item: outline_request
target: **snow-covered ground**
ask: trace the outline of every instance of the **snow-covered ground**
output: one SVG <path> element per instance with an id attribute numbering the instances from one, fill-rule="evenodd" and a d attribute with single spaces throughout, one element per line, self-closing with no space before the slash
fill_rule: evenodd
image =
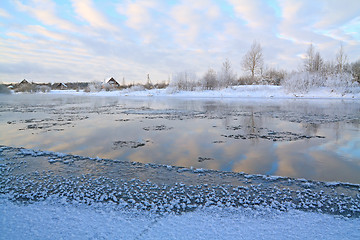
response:
<path id="1" fill-rule="evenodd" d="M 360 239 L 360 219 L 350 219 L 315 213 L 310 213 L 298 211 L 280 212 L 272 210 L 263 211 L 255 210 L 212 208 L 202 209 L 180 215 L 170 214 L 160 216 L 145 212 L 117 210 L 112 208 L 54 203 L 50 201 L 40 202 L 28 205 L 15 204 L 7 200 L 0 200 L 0 207 L 1 222 L 0 227 L 0 239 Z"/>
<path id="2" fill-rule="evenodd" d="M 74 94 L 79 95 L 102 96 L 122 96 L 145 97 L 176 97 L 199 98 L 341 98 L 360 99 L 360 89 L 354 93 L 346 93 L 346 94 L 337 92 L 330 88 L 319 88 L 312 90 L 307 93 L 295 93 L 287 92 L 282 86 L 260 85 L 247 85 L 243 86 L 239 86 L 218 90 L 187 91 L 177 91 L 171 88 L 163 89 L 139 90 L 139 88 L 131 89 L 127 89 L 119 91 L 108 91 L 92 92 L 88 93 L 81 91 L 78 92 L 74 90 L 52 90 L 49 94 Z"/>
<path id="3" fill-rule="evenodd" d="M 264 211 L 244 209 L 218 208 L 208 208 L 186 213 L 181 215 L 169 214 L 161 216 L 146 212 L 117 210 L 112 208 L 57 203 L 50 201 L 39 202 L 28 205 L 18 204 L 2 199 L 0 205 L 1 222 L 0 227 L 0 239 L 138 239 L 360 239 L 360 219 L 350 219 L 328 215 L 298 211 L 280 212 L 273 210 Z"/>
<path id="4" fill-rule="evenodd" d="M 152 164 L 131 163 L 97 158 L 89 158 L 53 152 L 45 152 L 28 149 L 5 147 L 0 147 L 0 186 L 0 239 L 360 239 L 359 198 L 359 185 L 334 182 L 327 183 L 281 177 L 192 169 Z M 121 170 L 117 171 L 119 179 L 106 177 L 105 165 L 115 169 L 116 165 L 121 166 Z M 99 170 L 92 174 L 90 168 L 88 174 L 79 175 L 80 165 L 90 167 L 91 162 Z M 247 186 L 235 187 L 228 185 L 203 184 L 214 181 L 218 184 L 222 181 L 239 185 L 244 179 Z M 194 210 L 174 212 L 191 199 Z M 328 213 L 334 212 L 329 208 L 335 208 L 339 210 L 337 215 Z M 198 185 L 188 185 L 192 180 L 196 180 Z M 170 211 L 154 211 L 165 207 Z M 151 183 L 151 181 L 161 181 L 161 185 Z M 154 206 L 153 210 L 141 210 L 151 206 Z M 206 203 L 196 205 L 197 199 Z M 141 181 L 140 177 L 145 177 L 146 182 Z M 346 213 L 353 212 L 354 216 Z"/>

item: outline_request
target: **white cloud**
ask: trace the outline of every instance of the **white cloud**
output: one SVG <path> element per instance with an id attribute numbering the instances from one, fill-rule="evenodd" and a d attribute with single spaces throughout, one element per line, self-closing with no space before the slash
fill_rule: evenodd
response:
<path id="1" fill-rule="evenodd" d="M 118 29 L 117 28 L 108 22 L 104 15 L 95 8 L 94 3 L 90 0 L 72 0 L 72 4 L 74 8 L 76 13 L 83 19 L 89 23 L 92 27 L 105 29 L 111 31 L 115 31 Z"/>
<path id="2" fill-rule="evenodd" d="M 318 2 L 321 4 L 321 10 L 318 14 L 322 17 L 313 25 L 317 28 L 337 28 L 337 27 L 345 24 L 360 15 L 360 1 L 356 0 L 351 0 L 333 1 L 335 0 L 329 1 L 323 0 Z"/>
<path id="3" fill-rule="evenodd" d="M 11 15 L 5 10 L 1 8 L 0 9 L 0 17 L 5 18 L 11 18 Z"/>
<path id="4" fill-rule="evenodd" d="M 251 28 L 263 28 L 268 27 L 275 23 L 276 19 L 274 15 L 273 11 L 267 3 L 263 1 L 259 0 L 254 0 L 250 1 L 244 0 L 228 0 L 230 4 L 232 4 L 235 12 L 238 17 L 246 21 L 247 25 Z"/>
<path id="5" fill-rule="evenodd" d="M 74 80 L 101 80 L 105 77 L 123 75 L 127 81 L 145 81 L 146 73 L 150 73 L 154 81 L 166 79 L 170 73 L 191 69 L 201 75 L 210 67 L 218 70 L 224 58 L 229 58 L 237 72 L 241 74 L 241 59 L 254 40 L 260 41 L 264 51 L 265 63 L 273 67 L 296 69 L 301 60 L 299 56 L 306 50 L 308 43 L 313 42 L 322 55 L 327 59 L 332 59 L 342 40 L 350 61 L 356 60 L 360 54 L 360 23 L 359 10 L 357 1 L 343 1 L 309 0 L 256 0 L 252 1 L 238 0 L 199 0 L 195 1 L 185 0 L 170 1 L 154 0 L 128 0 L 109 2 L 86 0 L 71 0 L 67 2 L 50 0 L 30 0 L 26 1 L 14 0 L 15 9 L 3 7 L 0 11 L 1 22 L 0 37 L 0 50 L 6 58 L 3 62 L 19 63 L 18 67 L 25 66 L 24 62 L 37 62 L 38 78 L 44 73 L 43 80 L 49 78 L 49 72 L 67 75 L 65 69 L 72 70 L 72 75 L 68 77 Z M 107 12 L 112 4 L 119 15 L 114 16 L 114 12 Z"/>
<path id="6" fill-rule="evenodd" d="M 15 3 L 16 7 L 21 11 L 27 12 L 34 16 L 37 19 L 46 25 L 54 26 L 60 29 L 70 31 L 76 32 L 78 30 L 77 29 L 74 24 L 70 22 L 57 17 L 56 12 L 56 4 L 50 0 L 32 0 L 30 5 L 26 5 L 16 0 Z"/>
<path id="7" fill-rule="evenodd" d="M 59 41 L 67 41 L 68 39 L 63 35 L 49 30 L 42 26 L 38 25 L 30 25 L 32 26 L 28 26 L 28 28 L 27 32 L 30 34 L 34 34 L 34 33 L 44 37 L 53 39 Z"/>
<path id="8" fill-rule="evenodd" d="M 150 23 L 151 23 L 152 19 L 150 12 L 150 9 L 154 9 L 157 4 L 156 2 L 152 1 L 145 1 L 142 0 L 138 1 L 126 1 L 122 3 L 117 6 L 117 11 L 121 14 L 127 17 L 126 24 L 127 26 L 136 30 L 140 30 L 144 28 Z"/>

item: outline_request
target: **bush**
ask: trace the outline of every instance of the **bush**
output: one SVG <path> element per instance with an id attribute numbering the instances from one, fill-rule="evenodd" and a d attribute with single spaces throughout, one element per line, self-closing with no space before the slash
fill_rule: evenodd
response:
<path id="1" fill-rule="evenodd" d="M 145 90 L 144 86 L 140 85 L 133 85 L 135 86 L 131 86 L 128 90 L 128 92 L 143 91 Z"/>
<path id="2" fill-rule="evenodd" d="M 153 86 L 157 89 L 164 89 L 168 87 L 170 85 L 165 82 L 160 82 L 162 83 L 157 83 Z"/>
<path id="3" fill-rule="evenodd" d="M 32 93 L 37 91 L 37 86 L 34 84 L 30 84 L 31 83 L 27 84 L 23 84 L 17 87 L 16 87 L 14 91 L 17 92 L 27 92 Z"/>
<path id="4" fill-rule="evenodd" d="M 114 86 L 108 83 L 106 83 L 102 86 L 105 91 L 112 91 L 116 89 Z"/>
<path id="5" fill-rule="evenodd" d="M 339 73 L 328 76 L 324 84 L 326 88 L 327 87 L 328 87 L 332 89 L 332 91 L 340 93 L 357 93 L 360 91 L 359 86 L 360 88 L 360 84 L 356 81 L 353 78 L 352 74 L 348 72 L 343 72 L 345 73 Z"/>
<path id="6" fill-rule="evenodd" d="M 38 86 L 37 91 L 40 91 L 44 93 L 49 92 L 51 91 L 51 87 L 47 86 Z"/>
<path id="7" fill-rule="evenodd" d="M 273 69 L 267 69 L 263 75 L 262 74 L 261 84 L 278 85 L 280 85 L 281 81 L 284 79 L 286 74 L 285 71 L 280 71 Z"/>
<path id="8" fill-rule="evenodd" d="M 251 85 L 256 84 L 257 80 L 254 76 L 254 78 L 250 76 L 241 76 L 238 80 L 238 84 L 241 85 Z"/>
<path id="9" fill-rule="evenodd" d="M 340 73 L 329 74 L 325 75 L 321 73 L 317 72 L 295 72 L 287 75 L 284 79 L 281 84 L 287 92 L 291 92 L 306 93 L 313 89 L 321 87 L 327 87 L 332 89 L 330 91 L 345 94 L 343 93 L 357 92 L 358 90 L 359 84 L 353 80 L 352 75 L 346 72 Z"/>
<path id="10" fill-rule="evenodd" d="M 84 89 L 84 92 L 100 92 L 102 88 L 102 87 L 101 83 L 95 82 L 90 84 Z"/>

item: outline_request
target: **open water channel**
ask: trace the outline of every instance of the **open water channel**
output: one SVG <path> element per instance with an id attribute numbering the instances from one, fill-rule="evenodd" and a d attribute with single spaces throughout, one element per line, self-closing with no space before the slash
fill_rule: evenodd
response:
<path id="1" fill-rule="evenodd" d="M 103 97 L 45 94 L 17 94 L 15 95 L 0 95 L 0 145 L 44 150 L 86 156 L 145 163 L 150 163 L 247 173 L 253 174 L 276 175 L 322 181 L 338 181 L 360 184 L 360 100 L 316 99 L 195 99 L 151 97 L 134 98 L 128 97 Z"/>

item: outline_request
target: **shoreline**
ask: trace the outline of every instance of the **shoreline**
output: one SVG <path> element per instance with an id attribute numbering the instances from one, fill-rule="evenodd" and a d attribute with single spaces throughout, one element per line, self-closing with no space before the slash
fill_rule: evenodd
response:
<path id="1" fill-rule="evenodd" d="M 123 90 L 105 91 L 104 90 L 97 92 L 88 92 L 72 90 L 52 90 L 46 93 L 36 92 L 39 94 L 67 95 L 88 96 L 113 97 L 160 97 L 179 98 L 200 99 L 204 98 L 213 99 L 320 99 L 325 100 L 329 99 L 360 100 L 360 91 L 357 93 L 337 93 L 333 90 L 329 88 L 322 88 L 314 89 L 306 93 L 291 93 L 284 90 L 282 86 L 262 85 L 245 85 L 243 86 L 237 86 L 219 90 L 184 91 L 180 91 L 169 88 L 164 89 L 138 90 L 127 89 Z M 22 93 L 12 93 L 15 94 L 24 94 Z"/>
<path id="2" fill-rule="evenodd" d="M 1 146 L 0 151 L 1 167 L 0 165 L 1 181 L 0 193 L 11 201 L 32 203 L 49 199 L 62 199 L 66 202 L 86 205 L 101 204 L 115 205 L 121 208 L 128 209 L 146 210 L 157 214 L 172 213 L 180 214 L 193 211 L 200 208 L 208 207 L 257 209 L 262 208 L 268 208 L 281 211 L 300 210 L 354 218 L 360 218 L 360 184 L 333 182 L 324 182 L 276 176 L 271 176 L 179 167 L 155 164 L 146 164 L 107 159 L 91 158 L 74 155 Z"/>

